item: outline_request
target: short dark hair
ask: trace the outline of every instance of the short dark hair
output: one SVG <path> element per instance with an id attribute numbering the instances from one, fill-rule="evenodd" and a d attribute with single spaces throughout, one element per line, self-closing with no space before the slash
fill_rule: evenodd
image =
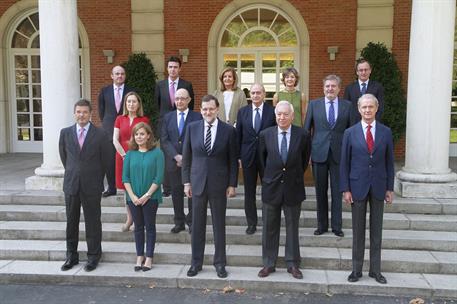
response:
<path id="1" fill-rule="evenodd" d="M 92 111 L 92 106 L 90 101 L 86 99 L 79 99 L 74 105 L 74 113 L 75 111 L 77 106 L 84 107 L 88 107 L 90 112 Z"/>
<path id="2" fill-rule="evenodd" d="M 156 147 L 156 143 L 153 132 L 151 126 L 147 123 L 143 122 L 139 122 L 141 123 L 136 124 L 132 129 L 131 137 L 129 143 L 129 149 L 132 150 L 137 150 L 140 148 L 139 147 L 135 140 L 135 133 L 142 128 L 145 129 L 146 133 L 150 135 L 150 136 L 146 144 L 147 149 L 150 150 L 155 147 Z"/>
<path id="3" fill-rule="evenodd" d="M 357 59 L 356 62 L 355 69 L 357 72 L 358 66 L 359 65 L 363 63 L 367 63 L 370 67 L 370 69 L 372 68 L 371 63 L 369 61 L 362 57 L 361 57 Z"/>
<path id="4" fill-rule="evenodd" d="M 211 102 L 209 101 L 214 100 L 217 108 L 219 108 L 219 102 L 217 98 L 215 96 L 211 95 L 204 95 L 202 99 L 202 103 L 205 102 Z"/>
<path id="5" fill-rule="evenodd" d="M 175 56 L 170 56 L 167 61 L 167 65 L 168 67 L 168 63 L 171 62 L 176 62 L 180 65 L 178 66 L 181 67 L 182 63 L 181 59 L 179 57 Z"/>

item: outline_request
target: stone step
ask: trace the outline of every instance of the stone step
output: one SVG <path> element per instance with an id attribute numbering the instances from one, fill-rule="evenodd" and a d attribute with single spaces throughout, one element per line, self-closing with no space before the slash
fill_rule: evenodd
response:
<path id="1" fill-rule="evenodd" d="M 90 273 L 83 271 L 83 262 L 67 272 L 59 271 L 63 261 L 40 261 L 0 260 L 0 283 L 19 283 L 97 285 L 127 287 L 131 286 L 149 288 L 159 287 L 186 288 L 221 290 L 225 287 L 240 288 L 256 291 L 322 293 L 330 295 L 335 294 L 354 294 L 375 295 L 420 296 L 430 298 L 457 298 L 457 276 L 440 274 L 402 273 L 383 272 L 388 281 L 386 285 L 379 284 L 365 273 L 358 283 L 351 283 L 347 282 L 348 271 L 309 269 L 303 269 L 304 278 L 300 280 L 293 279 L 284 268 L 278 268 L 276 272 L 265 278 L 258 278 L 259 267 L 226 267 L 229 274 L 226 279 L 218 279 L 212 266 L 204 266 L 202 271 L 196 276 L 191 278 L 185 276 L 189 265 L 155 264 L 150 272 L 133 272 L 133 263 L 100 263 L 96 270 Z"/>
<path id="2" fill-rule="evenodd" d="M 388 272 L 428 273 L 457 274 L 457 252 L 451 252 L 404 250 L 382 250 L 382 270 Z M 66 245 L 65 241 L 57 240 L 53 241 L 31 240 L 0 240 L 0 259 L 7 259 L 57 261 L 65 261 Z M 352 266 L 351 258 L 352 250 L 348 248 L 301 247 L 301 267 L 306 268 L 332 270 L 350 270 Z M 238 266 L 259 267 L 262 263 L 262 246 L 242 245 L 227 245 L 227 264 L 231 266 Z M 156 243 L 154 258 L 154 262 L 160 264 L 182 264 L 191 261 L 191 246 L 187 244 Z M 102 258 L 103 262 L 128 263 L 135 261 L 136 257 L 134 243 L 130 242 L 102 242 L 103 254 Z M 207 244 L 205 251 L 205 265 L 212 265 L 212 258 L 215 247 L 211 244 Z M 286 267 L 284 259 L 284 247 L 280 246 L 277 267 Z M 85 242 L 80 242 L 79 249 L 81 259 L 86 259 L 87 248 Z M 368 271 L 369 265 L 368 259 L 370 251 L 366 250 L 365 255 L 364 271 Z"/>
<path id="3" fill-rule="evenodd" d="M 383 229 L 383 249 L 421 250 L 457 252 L 457 233 L 453 232 L 412 230 L 393 230 Z M 61 240 L 65 239 L 65 222 L 25 221 L 8 221 L 4 222 L 0 222 L 0 239 L 9 240 Z M 329 233 L 319 236 L 313 236 L 314 228 L 299 228 L 300 245 L 310 247 L 352 248 L 352 230 L 345 230 L 345 237 L 341 238 Z M 229 245 L 235 244 L 240 245 L 261 245 L 261 226 L 255 235 L 245 235 L 245 227 L 241 226 L 227 226 L 226 231 L 226 240 Z M 190 243 L 190 235 L 186 232 L 175 234 L 169 232 L 173 225 L 166 224 L 157 224 L 157 242 L 172 243 Z M 128 241 L 133 242 L 133 233 L 121 232 L 119 223 L 103 223 L 103 241 Z M 211 243 L 213 239 L 212 226 L 207 226 L 207 230 L 206 237 L 207 243 Z M 281 228 L 280 242 L 283 246 L 285 242 L 285 229 Z M 80 239 L 84 239 L 85 235 L 84 223 L 80 224 Z M 369 230 L 365 235 L 369 236 Z M 365 245 L 368 246 L 368 240 Z"/>
<path id="4" fill-rule="evenodd" d="M 457 215 L 433 215 L 413 214 L 385 213 L 383 225 L 384 229 L 422 230 L 439 231 L 457 231 Z M 0 221 L 66 221 L 65 207 L 58 205 L 0 205 Z M 120 223 L 126 220 L 125 207 L 102 207 L 102 221 L 108 223 Z M 226 213 L 226 225 L 238 225 L 245 226 L 246 222 L 244 210 L 238 209 L 228 209 Z M 158 210 L 156 222 L 159 224 L 173 224 L 174 212 L 172 208 L 168 208 L 161 205 Z M 300 227 L 317 227 L 316 212 L 312 211 L 301 211 Z M 350 212 L 343 212 L 343 229 L 350 229 L 352 216 Z M 262 225 L 262 212 L 258 209 L 259 225 Z M 211 224 L 211 218 L 210 211 L 208 211 L 207 223 Z M 367 215 L 367 228 L 369 224 L 368 221 L 369 215 Z M 285 225 L 284 218 L 281 224 Z"/>
<path id="5" fill-rule="evenodd" d="M 457 199 L 414 199 L 395 197 L 393 205 L 385 206 L 385 213 L 402 213 L 425 214 L 440 214 L 457 215 Z M 0 193 L 0 204 L 31 205 L 60 205 L 64 206 L 64 197 L 62 192 L 48 191 L 26 191 L 2 190 Z M 125 203 L 123 195 L 114 196 L 102 199 L 102 205 L 108 207 L 114 207 L 123 206 Z M 239 192 L 235 198 L 229 198 L 227 208 L 244 209 L 244 203 L 243 195 Z M 314 195 L 308 193 L 308 197 L 302 204 L 302 210 L 306 210 L 310 211 L 316 209 L 316 200 Z M 164 198 L 163 206 L 168 207 L 172 207 L 171 198 Z M 257 207 L 261 210 L 261 202 L 260 195 L 257 195 Z M 343 211 L 350 211 L 350 206 L 343 204 Z"/>

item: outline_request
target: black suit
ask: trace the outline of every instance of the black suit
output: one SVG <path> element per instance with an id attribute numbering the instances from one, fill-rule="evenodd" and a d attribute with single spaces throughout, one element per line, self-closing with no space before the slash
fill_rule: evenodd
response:
<path id="1" fill-rule="evenodd" d="M 358 99 L 360 98 L 361 94 L 359 82 L 357 79 L 356 81 L 346 86 L 344 94 L 344 99 L 351 101 L 352 105 L 352 111 L 353 125 L 361 120 L 361 116 L 358 110 Z M 382 116 L 384 109 L 384 88 L 380 83 L 373 80 L 369 80 L 366 93 L 373 94 L 377 98 L 379 103 L 378 110 L 376 114 L 376 120 L 381 121 Z"/>
<path id="2" fill-rule="evenodd" d="M 100 120 L 102 123 L 102 128 L 105 132 L 109 141 L 111 142 L 110 151 L 106 155 L 107 158 L 109 158 L 109 165 L 106 171 L 106 176 L 108 184 L 108 191 L 116 191 L 115 182 L 115 159 L 116 151 L 114 146 L 112 143 L 113 136 L 114 126 L 115 121 L 118 115 L 122 115 L 123 111 L 124 100 L 124 96 L 128 93 L 135 90 L 124 85 L 123 94 L 121 98 L 121 104 L 118 112 L 115 105 L 115 97 L 114 93 L 113 84 L 101 88 L 98 98 L 98 111 Z"/>
<path id="3" fill-rule="evenodd" d="M 103 180 L 105 169 L 108 164 L 106 156 L 109 150 L 110 143 L 107 139 L 106 134 L 91 123 L 81 150 L 77 138 L 76 124 L 61 130 L 59 141 L 59 152 L 62 163 L 65 169 L 63 186 L 63 190 L 65 195 L 67 224 L 66 232 L 67 252 L 67 258 L 73 260 L 79 260 L 77 249 L 79 236 L 80 208 L 83 207 L 85 222 L 88 260 L 98 262 L 101 256 L 101 208 L 100 203 L 103 190 Z"/>
<path id="4" fill-rule="evenodd" d="M 245 194 L 244 192 L 245 212 L 248 226 L 256 226 L 258 221 L 256 205 L 256 195 L 257 177 L 259 173 L 258 155 L 259 135 L 260 131 L 276 124 L 274 109 L 271 105 L 263 102 L 263 106 L 261 118 L 261 124 L 259 132 L 256 132 L 253 125 L 253 118 L 256 114 L 252 104 L 242 107 L 238 112 L 236 123 L 236 127 L 240 152 L 240 158 L 242 163 L 244 184 Z"/>
<path id="5" fill-rule="evenodd" d="M 154 99 L 158 107 L 161 118 L 167 113 L 176 109 L 175 103 L 170 101 L 169 88 L 169 82 L 168 78 L 156 83 L 154 94 Z M 180 77 L 177 86 L 177 90 L 183 88 L 187 90 L 191 99 L 189 105 L 189 109 L 193 111 L 194 103 L 194 94 L 193 90 L 192 83 L 185 80 Z"/>
<path id="6" fill-rule="evenodd" d="M 330 182 L 332 202 L 331 205 L 331 226 L 333 232 L 339 232 L 342 228 L 342 196 L 339 190 L 339 167 L 343 134 L 345 130 L 350 126 L 352 121 L 351 106 L 351 102 L 343 99 L 338 99 L 338 112 L 336 121 L 334 127 L 331 128 L 327 119 L 327 114 L 324 97 L 319 99 L 313 100 L 309 103 L 304 127 L 312 136 L 312 147 L 311 156 L 313 167 L 313 172 L 316 190 L 318 230 L 324 232 L 328 231 L 328 181 L 330 172 Z"/>
<path id="7" fill-rule="evenodd" d="M 304 183 L 304 173 L 307 168 L 310 155 L 310 137 L 306 131 L 299 127 L 292 125 L 286 164 L 282 161 L 278 144 L 278 126 L 270 127 L 260 133 L 259 144 L 259 159 L 262 184 L 263 219 L 262 252 L 264 267 L 275 267 L 278 254 L 281 217 L 281 209 L 283 209 L 286 222 L 286 237 L 285 260 L 288 267 L 299 267 L 300 263 L 299 237 L 298 232 L 301 204 L 306 198 Z"/>
<path id="8" fill-rule="evenodd" d="M 217 126 L 216 136 L 210 154 L 206 152 L 204 145 L 204 120 L 189 123 L 187 129 L 183 149 L 183 156 L 182 179 L 183 184 L 190 183 L 192 192 L 193 201 L 192 232 L 191 236 L 192 252 L 192 266 L 201 267 L 203 263 L 206 232 L 207 205 L 209 200 L 211 210 L 215 250 L 213 264 L 217 267 L 226 266 L 225 218 L 227 201 L 226 191 L 229 186 L 237 187 L 238 167 L 237 157 L 238 153 L 235 128 L 219 120 Z"/>
<path id="9" fill-rule="evenodd" d="M 161 131 L 161 148 L 163 149 L 165 156 L 165 168 L 170 179 L 172 191 L 171 192 L 174 210 L 174 223 L 178 226 L 184 226 L 185 222 L 190 226 L 192 222 L 192 199 L 188 197 L 188 213 L 187 218 L 184 213 L 184 191 L 182 181 L 181 167 L 178 167 L 174 157 L 179 154 L 182 155 L 182 146 L 186 131 L 187 126 L 190 122 L 203 119 L 201 115 L 202 114 L 189 110 L 185 120 L 184 128 L 181 135 L 179 133 L 178 126 L 177 111 L 173 111 L 166 114 L 163 119 Z"/>

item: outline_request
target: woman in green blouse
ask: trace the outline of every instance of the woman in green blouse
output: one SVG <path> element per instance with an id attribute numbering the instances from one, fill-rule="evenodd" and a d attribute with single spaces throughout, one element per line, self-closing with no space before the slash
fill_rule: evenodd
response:
<path id="1" fill-rule="evenodd" d="M 127 203 L 132 214 L 134 225 L 134 232 L 136 247 L 137 259 L 134 271 L 147 271 L 151 269 L 156 237 L 156 227 L 155 225 L 158 206 L 162 201 L 161 185 L 164 172 L 164 156 L 161 150 L 155 146 L 155 142 L 151 128 L 147 123 L 139 122 L 132 130 L 132 135 L 129 144 L 129 150 L 124 159 L 122 180 L 126 190 Z M 145 228 L 146 230 L 146 259 L 144 254 L 145 240 Z"/>
<path id="2" fill-rule="evenodd" d="M 282 73 L 281 80 L 285 86 L 285 89 L 277 93 L 273 97 L 273 106 L 276 106 L 277 103 L 282 100 L 286 100 L 292 104 L 294 108 L 294 119 L 293 124 L 300 127 L 303 127 L 304 120 L 306 113 L 307 106 L 307 102 L 305 94 L 300 92 L 301 91 L 296 90 L 296 86 L 298 85 L 299 77 L 298 71 L 294 68 L 286 68 Z"/>

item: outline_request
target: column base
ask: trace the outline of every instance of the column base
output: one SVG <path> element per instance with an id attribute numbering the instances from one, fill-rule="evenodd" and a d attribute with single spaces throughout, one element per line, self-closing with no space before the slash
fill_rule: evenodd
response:
<path id="1" fill-rule="evenodd" d="M 62 191 L 63 189 L 63 184 L 64 168 L 54 168 L 50 169 L 41 167 L 35 168 L 35 176 L 32 176 L 25 179 L 25 190 L 41 190 Z"/>
<path id="2" fill-rule="evenodd" d="M 403 171 L 398 171 L 396 177 L 394 187 L 395 192 L 402 197 L 417 198 L 457 198 L 457 174 L 452 172 L 445 174 L 416 174 Z"/>

